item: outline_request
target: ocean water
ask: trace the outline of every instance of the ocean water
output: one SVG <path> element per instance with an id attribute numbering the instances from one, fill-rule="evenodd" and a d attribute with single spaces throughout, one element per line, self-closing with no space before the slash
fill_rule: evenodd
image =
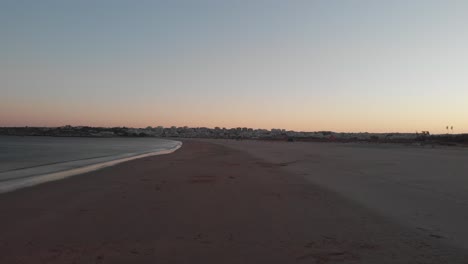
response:
<path id="1" fill-rule="evenodd" d="M 49 181 L 56 180 L 108 166 L 121 162 L 145 156 L 170 153 L 179 148 L 182 143 L 178 141 L 152 138 L 82 138 L 60 137 L 28 137 L 0 136 L 0 193 L 34 185 Z"/>

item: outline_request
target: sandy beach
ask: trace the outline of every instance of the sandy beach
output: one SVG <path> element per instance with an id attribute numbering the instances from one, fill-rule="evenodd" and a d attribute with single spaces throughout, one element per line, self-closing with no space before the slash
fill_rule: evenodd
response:
<path id="1" fill-rule="evenodd" d="M 252 141 L 212 141 L 212 142 L 243 151 L 269 162 L 282 165 L 283 169 L 314 184 L 336 193 L 384 216 L 429 236 L 441 239 L 445 242 L 468 250 L 468 180 L 467 173 L 468 149 L 459 147 L 427 146 L 419 146 L 396 144 L 352 143 L 345 144 L 321 143 L 299 143 Z"/>
<path id="2" fill-rule="evenodd" d="M 378 157 L 371 153 L 363 156 L 346 154 L 346 150 L 336 150 L 333 145 L 320 145 L 322 149 L 308 143 L 288 143 L 185 140 L 183 147 L 173 154 L 143 158 L 63 180 L 43 184 L 0 195 L 0 263 L 467 263 L 468 255 L 462 246 L 462 237 L 448 242 L 441 234 L 421 230 L 391 214 L 392 210 L 375 210 L 378 202 L 367 204 L 362 202 L 362 198 L 377 197 L 373 194 L 355 196 L 349 184 L 333 184 L 346 169 L 351 174 L 362 164 L 362 160 Z M 381 167 L 390 166 L 386 160 L 379 160 Z M 404 198 L 395 199 L 395 205 L 400 206 Z M 363 185 L 362 190 L 372 187 Z"/>

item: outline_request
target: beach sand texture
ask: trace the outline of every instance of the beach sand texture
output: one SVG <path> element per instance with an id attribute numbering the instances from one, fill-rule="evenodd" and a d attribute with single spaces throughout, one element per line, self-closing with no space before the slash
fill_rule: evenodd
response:
<path id="1" fill-rule="evenodd" d="M 142 158 L 85 174 L 0 195 L 0 263 L 467 263 L 468 255 L 465 250 L 387 218 L 354 200 L 318 186 L 294 169 L 286 169 L 290 164 L 261 158 L 261 154 L 243 150 L 244 146 L 254 148 L 256 143 L 242 142 L 243 147 L 229 146 L 230 142 L 219 144 L 189 140 L 174 154 Z M 289 144 L 276 150 L 288 151 Z"/>
<path id="2" fill-rule="evenodd" d="M 422 233 L 432 237 L 438 238 L 468 251 L 468 191 L 468 149 L 455 147 L 409 146 L 394 144 L 378 144 L 356 143 L 343 144 L 321 143 L 297 143 L 254 141 L 210 141 L 247 152 L 252 155 L 283 167 L 283 169 L 298 176 L 302 176 L 309 181 L 358 203 L 386 217 L 391 218 Z"/>

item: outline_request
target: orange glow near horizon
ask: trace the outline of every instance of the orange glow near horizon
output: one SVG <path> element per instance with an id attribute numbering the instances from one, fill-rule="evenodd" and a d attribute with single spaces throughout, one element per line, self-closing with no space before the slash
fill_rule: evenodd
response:
<path id="1" fill-rule="evenodd" d="M 0 113 L 0 126 L 47 126 L 80 125 L 109 127 L 120 126 L 133 127 L 162 126 L 166 127 L 175 126 L 204 127 L 244 127 L 266 129 L 276 128 L 299 131 L 369 132 L 398 132 L 413 133 L 417 131 L 427 130 L 434 134 L 441 133 L 446 133 L 445 125 L 454 126 L 454 133 L 466 133 L 461 122 L 443 122 L 444 114 L 437 115 L 436 111 L 428 113 L 425 119 L 421 119 L 418 114 L 388 113 L 370 113 L 354 111 L 350 114 L 325 109 L 320 112 L 305 108 L 301 110 L 297 109 L 283 110 L 265 109 L 243 106 L 244 109 L 226 107 L 223 111 L 211 111 L 205 108 L 194 109 L 195 105 L 184 108 L 180 106 L 163 105 L 157 108 L 146 105 L 141 105 L 132 109 L 116 106 L 107 108 L 89 107 L 81 107 L 73 103 L 67 103 L 55 104 L 44 102 L 41 104 L 29 104 L 9 106 L 4 103 Z M 457 120 L 468 120 L 461 111 Z M 353 118 L 353 115 L 361 115 L 357 117 Z"/>

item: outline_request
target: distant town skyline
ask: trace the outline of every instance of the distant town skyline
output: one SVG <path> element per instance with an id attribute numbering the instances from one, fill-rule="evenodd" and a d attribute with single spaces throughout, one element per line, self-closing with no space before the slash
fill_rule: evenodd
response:
<path id="1" fill-rule="evenodd" d="M 145 127 L 149 126 L 232 127 L 273 128 L 301 131 L 372 132 L 405 132 L 428 131 L 432 133 L 468 133 L 468 37 L 466 33 L 468 2 L 427 0 L 403 1 L 213 1 L 128 1 L 122 0 L 84 1 L 7 1 L 0 2 L 0 126 L 59 126 L 68 125 Z"/>

